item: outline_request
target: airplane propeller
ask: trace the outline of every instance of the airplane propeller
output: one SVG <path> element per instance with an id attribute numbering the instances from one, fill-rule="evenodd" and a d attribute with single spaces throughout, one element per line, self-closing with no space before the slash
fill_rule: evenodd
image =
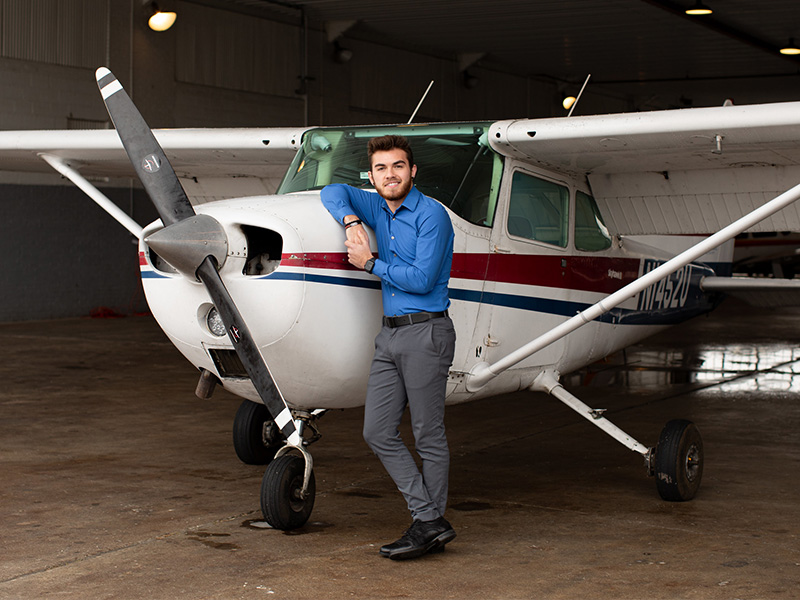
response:
<path id="1" fill-rule="evenodd" d="M 203 283 L 220 315 L 235 350 L 265 406 L 290 446 L 302 449 L 300 433 L 294 423 L 291 412 L 275 382 L 244 320 L 218 272 L 227 255 L 227 239 L 223 227 L 210 216 L 196 214 L 169 161 L 146 122 L 115 76 L 104 66 L 96 71 L 97 82 L 108 112 L 134 168 L 146 191 L 156 208 L 165 227 L 145 240 L 154 250 L 181 273 Z"/>

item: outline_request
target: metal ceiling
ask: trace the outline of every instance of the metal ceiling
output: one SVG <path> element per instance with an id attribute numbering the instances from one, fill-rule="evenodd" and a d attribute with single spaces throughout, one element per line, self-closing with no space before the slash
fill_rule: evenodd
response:
<path id="1" fill-rule="evenodd" d="M 682 12 L 696 0 L 236 0 L 221 0 L 225 4 L 242 8 L 280 10 L 302 9 L 309 20 L 319 26 L 334 24 L 346 28 L 341 39 L 344 44 L 348 38 L 376 40 L 402 48 L 410 48 L 463 61 L 462 65 L 490 66 L 514 73 L 566 82 L 580 82 L 591 72 L 593 85 L 614 85 L 680 82 L 706 82 L 724 79 L 754 80 L 769 77 L 796 85 L 800 78 L 800 57 L 786 57 L 777 52 L 793 38 L 800 44 L 800 0 L 708 0 L 703 3 L 715 10 L 711 16 L 688 17 Z"/>

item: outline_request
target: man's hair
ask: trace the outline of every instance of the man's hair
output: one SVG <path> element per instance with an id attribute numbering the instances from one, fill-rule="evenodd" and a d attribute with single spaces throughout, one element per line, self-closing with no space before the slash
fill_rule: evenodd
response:
<path id="1" fill-rule="evenodd" d="M 380 137 L 371 138 L 368 143 L 368 158 L 371 170 L 372 162 L 372 157 L 375 152 L 386 151 L 397 149 L 405 151 L 409 164 L 409 168 L 414 166 L 413 154 L 408 141 L 405 137 L 397 135 L 388 135 Z"/>

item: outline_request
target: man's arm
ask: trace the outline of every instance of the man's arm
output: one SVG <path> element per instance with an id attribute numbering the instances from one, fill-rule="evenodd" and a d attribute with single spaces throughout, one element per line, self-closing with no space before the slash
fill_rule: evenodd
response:
<path id="1" fill-rule="evenodd" d="M 320 198 L 323 204 L 333 217 L 343 225 L 355 219 L 362 220 L 372 227 L 375 220 L 375 210 L 378 204 L 375 194 L 343 184 L 333 184 L 325 186 L 322 190 Z"/>
<path id="2" fill-rule="evenodd" d="M 361 221 L 365 221 L 372 226 L 374 218 L 371 210 L 374 204 L 374 199 L 370 193 L 341 184 L 333 184 L 325 187 L 321 192 L 321 201 L 334 218 L 344 225 L 347 239 L 345 243 L 348 249 L 348 259 L 350 263 L 359 268 L 363 269 L 367 260 L 372 257 L 372 252 L 369 246 L 369 239 Z"/>

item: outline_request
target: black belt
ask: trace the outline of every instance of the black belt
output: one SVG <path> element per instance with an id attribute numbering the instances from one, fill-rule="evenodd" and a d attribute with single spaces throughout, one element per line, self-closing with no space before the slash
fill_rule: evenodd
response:
<path id="1" fill-rule="evenodd" d="M 383 316 L 383 324 L 388 327 L 393 328 L 425 322 L 432 319 L 445 317 L 449 316 L 447 310 L 440 312 L 419 312 L 396 316 Z"/>

